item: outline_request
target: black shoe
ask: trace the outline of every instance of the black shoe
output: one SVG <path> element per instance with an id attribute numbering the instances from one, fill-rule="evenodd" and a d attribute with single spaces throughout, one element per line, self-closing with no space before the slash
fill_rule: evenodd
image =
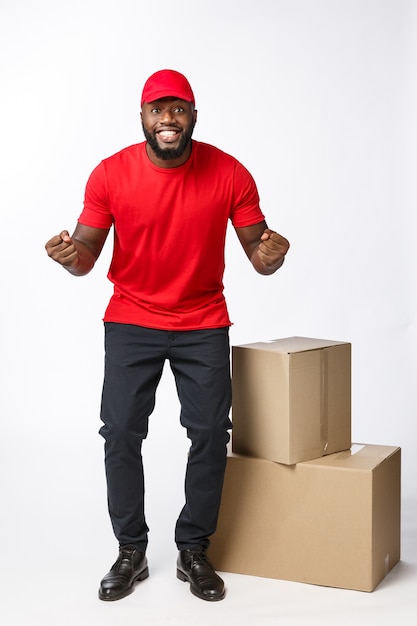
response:
<path id="1" fill-rule="evenodd" d="M 110 570 L 101 581 L 99 592 L 99 599 L 107 601 L 119 600 L 132 592 L 136 582 L 146 579 L 149 575 L 147 560 L 144 552 L 139 552 L 132 546 L 128 545 L 120 547 L 118 560 L 113 564 Z"/>
<path id="2" fill-rule="evenodd" d="M 185 582 L 190 582 L 190 591 L 196 596 L 202 599 L 210 601 L 215 601 L 222 600 L 225 596 L 225 590 L 223 581 L 215 572 L 213 566 L 208 558 L 204 547 L 191 550 L 180 550 L 177 562 L 177 578 Z"/>

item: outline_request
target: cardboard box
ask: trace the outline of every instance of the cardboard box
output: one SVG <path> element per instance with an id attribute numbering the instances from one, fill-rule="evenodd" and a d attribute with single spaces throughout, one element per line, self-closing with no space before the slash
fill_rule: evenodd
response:
<path id="1" fill-rule="evenodd" d="M 299 337 L 292 337 L 268 342 L 261 342 L 232 347 L 232 372 L 233 394 L 232 416 L 233 426 L 232 443 L 234 453 L 259 457 L 286 464 L 292 464 L 351 448 L 351 343 Z"/>
<path id="2" fill-rule="evenodd" d="M 290 466 L 259 459 L 229 454 L 217 530 L 211 539 L 209 555 L 216 569 L 222 571 L 371 592 L 400 559 L 400 474 L 401 448 L 373 445 L 355 445 L 349 450 Z"/>

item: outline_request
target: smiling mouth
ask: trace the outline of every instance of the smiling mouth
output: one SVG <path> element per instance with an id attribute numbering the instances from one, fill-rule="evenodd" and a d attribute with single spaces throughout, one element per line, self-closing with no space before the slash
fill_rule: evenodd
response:
<path id="1" fill-rule="evenodd" d="M 162 142 L 167 143 L 171 143 L 177 140 L 180 135 L 180 131 L 171 129 L 172 130 L 161 130 L 156 133 L 158 137 Z"/>

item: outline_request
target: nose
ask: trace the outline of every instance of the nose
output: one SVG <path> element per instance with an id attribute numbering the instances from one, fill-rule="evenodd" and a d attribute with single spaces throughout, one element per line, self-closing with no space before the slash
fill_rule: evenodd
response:
<path id="1" fill-rule="evenodd" d="M 170 109 L 167 108 L 162 111 L 161 110 L 160 118 L 160 122 L 164 124 L 169 124 L 174 118 L 173 114 Z"/>

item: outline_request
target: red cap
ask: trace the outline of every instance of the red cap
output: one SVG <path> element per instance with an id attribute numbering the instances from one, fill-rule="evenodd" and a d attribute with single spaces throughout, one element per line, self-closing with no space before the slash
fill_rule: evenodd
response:
<path id="1" fill-rule="evenodd" d="M 166 97 L 176 97 L 182 100 L 190 102 L 195 106 L 195 101 L 193 92 L 189 83 L 185 76 L 174 70 L 165 69 L 155 73 L 148 78 L 143 89 L 141 101 L 141 106 L 146 102 L 151 102 Z"/>

